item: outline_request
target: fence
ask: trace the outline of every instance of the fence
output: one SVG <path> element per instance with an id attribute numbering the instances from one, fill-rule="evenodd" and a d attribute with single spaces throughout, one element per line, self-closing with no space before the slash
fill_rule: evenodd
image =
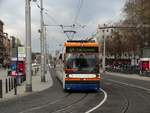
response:
<path id="1" fill-rule="evenodd" d="M 16 77 L 16 78 L 11 76 L 5 75 L 3 77 L 3 73 L 0 79 L 0 98 L 3 98 L 3 96 L 13 90 L 14 90 L 14 95 L 17 95 L 17 85 L 21 85 L 23 81 L 25 81 L 26 76 L 25 78 L 25 76 L 20 76 Z M 39 65 L 36 65 L 32 66 L 32 74 L 33 76 L 36 75 L 39 70 L 40 66 Z"/>

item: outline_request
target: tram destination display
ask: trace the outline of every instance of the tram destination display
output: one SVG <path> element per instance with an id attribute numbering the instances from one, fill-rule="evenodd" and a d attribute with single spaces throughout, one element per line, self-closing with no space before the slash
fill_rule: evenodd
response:
<path id="1" fill-rule="evenodd" d="M 67 53 L 82 52 L 84 52 L 93 53 L 98 52 L 98 47 L 67 47 L 66 50 Z"/>

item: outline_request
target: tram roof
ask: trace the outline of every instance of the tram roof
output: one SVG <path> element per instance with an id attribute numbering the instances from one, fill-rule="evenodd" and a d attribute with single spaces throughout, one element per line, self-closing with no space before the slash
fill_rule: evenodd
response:
<path id="1" fill-rule="evenodd" d="M 67 40 L 67 42 L 83 42 L 81 43 L 86 42 L 86 43 L 89 42 L 93 42 L 94 44 L 95 40 Z"/>
<path id="2" fill-rule="evenodd" d="M 85 47 L 99 47 L 97 43 L 93 40 L 92 41 L 82 40 L 70 40 L 66 42 L 65 41 L 64 46 L 73 47 L 82 47 L 80 46 Z"/>

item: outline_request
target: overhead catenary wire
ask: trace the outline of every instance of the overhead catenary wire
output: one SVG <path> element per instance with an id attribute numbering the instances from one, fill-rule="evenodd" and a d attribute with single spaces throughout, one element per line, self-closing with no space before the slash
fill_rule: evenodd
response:
<path id="1" fill-rule="evenodd" d="M 56 27 L 57 26 L 61 28 L 63 32 L 64 35 L 65 33 L 65 36 L 69 39 L 71 39 L 69 38 L 74 36 L 70 34 L 70 35 L 65 32 L 64 27 L 74 27 L 76 25 L 72 24 L 74 25 L 64 25 L 60 24 L 50 15 L 49 14 L 47 9 L 43 9 L 45 10 L 44 14 L 47 14 L 45 15 L 50 16 L 48 17 L 52 19 L 51 20 L 56 24 L 54 25 L 46 25 L 45 23 L 45 26 L 55 26 Z"/>
<path id="2" fill-rule="evenodd" d="M 71 27 L 72 29 L 67 33 L 71 33 L 69 34 L 71 35 L 66 34 L 69 39 L 72 39 L 73 39 L 76 33 L 75 27 L 76 28 L 85 28 L 85 25 L 82 26 L 82 25 L 77 22 L 77 21 L 79 17 L 79 15 L 81 11 L 83 4 L 83 0 L 79 0 L 78 3 L 77 7 L 77 11 L 73 21 L 73 26 Z M 70 32 L 70 31 L 71 31 L 72 32 Z M 70 37 L 71 38 L 69 38 L 69 37 Z"/>
<path id="3" fill-rule="evenodd" d="M 44 14 L 45 14 L 52 20 L 54 24 L 53 25 L 49 25 L 45 24 L 45 26 L 53 26 L 57 27 L 57 26 L 61 28 L 63 32 L 61 32 L 67 36 L 65 37 L 70 37 L 68 35 L 64 33 L 64 28 L 63 30 L 64 26 L 60 24 L 48 13 L 50 11 L 44 8 Z M 36 4 L 38 8 L 41 8 L 37 2 Z M 66 27 L 66 26 L 65 25 L 65 27 Z"/>
<path id="4" fill-rule="evenodd" d="M 71 25 L 63 25 L 58 23 L 54 17 L 53 19 L 53 15 L 52 17 L 48 12 L 50 11 L 44 8 L 43 9 L 44 14 L 45 14 L 51 19 L 54 24 L 53 25 L 49 25 L 43 24 L 46 26 L 55 26 L 56 28 L 56 26 L 60 27 L 65 35 L 68 39 L 73 39 L 74 36 L 76 32 L 74 29 L 77 28 L 85 28 L 85 25 L 82 26 L 81 24 L 77 23 L 78 18 L 83 4 L 83 0 L 79 0 L 79 3 L 77 12 L 75 16 L 74 23 Z M 36 2 L 37 7 L 41 9 L 40 5 L 37 3 Z M 71 30 L 68 30 L 69 29 Z"/>
<path id="5" fill-rule="evenodd" d="M 83 8 L 84 0 L 79 0 L 78 5 L 78 9 L 74 20 L 74 24 L 79 27 L 75 27 L 77 28 L 83 28 L 83 29 L 87 27 L 89 25 L 82 25 L 78 22 L 79 16 L 81 12 L 82 6 Z M 74 27 L 73 29 L 75 29 Z"/>
<path id="6" fill-rule="evenodd" d="M 79 17 L 79 15 L 81 11 L 84 1 L 85 0 L 79 0 L 79 7 L 78 7 L 76 15 L 75 14 L 74 24 L 77 24 L 77 21 Z"/>
<path id="7" fill-rule="evenodd" d="M 71 30 L 65 30 L 64 27 L 74 27 L 74 25 L 64 26 L 65 25 L 60 25 L 61 29 L 62 27 L 63 32 L 69 40 L 72 39 L 73 39 L 73 37 L 76 32 L 77 31 Z"/>
<path id="8" fill-rule="evenodd" d="M 48 14 L 50 13 L 44 12 L 44 14 L 46 14 L 56 25 L 57 26 L 60 24 L 50 15 Z"/>
<path id="9" fill-rule="evenodd" d="M 52 17 L 54 16 L 51 16 L 48 12 L 50 11 L 48 9 L 44 8 L 43 7 L 44 13 L 45 14 L 57 25 L 59 25 L 57 21 Z M 36 4 L 39 9 L 41 8 L 37 2 Z"/>

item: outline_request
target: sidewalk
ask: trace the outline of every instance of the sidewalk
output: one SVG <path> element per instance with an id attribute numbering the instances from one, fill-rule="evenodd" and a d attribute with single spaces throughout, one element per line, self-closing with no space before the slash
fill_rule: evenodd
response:
<path id="1" fill-rule="evenodd" d="M 0 102 L 3 101 L 4 101 L 8 100 L 12 98 L 16 98 L 22 96 L 23 96 L 34 93 L 34 92 L 38 92 L 46 89 L 52 86 L 53 84 L 53 82 L 49 71 L 48 70 L 46 75 L 45 73 L 46 81 L 47 82 L 41 82 L 41 78 L 40 69 L 35 76 L 34 74 L 32 77 L 32 90 L 34 91 L 30 92 L 26 92 L 25 90 L 26 84 L 26 80 L 25 82 L 20 85 L 22 86 L 17 86 L 17 95 L 14 95 L 14 90 L 13 90 L 6 94 L 6 92 L 3 96 L 3 98 L 0 98 Z"/>
<path id="2" fill-rule="evenodd" d="M 111 75 L 116 76 L 128 78 L 140 80 L 150 81 L 150 77 L 142 76 L 141 76 L 137 74 L 126 74 L 118 73 L 110 72 L 106 72 L 107 75 Z"/>

